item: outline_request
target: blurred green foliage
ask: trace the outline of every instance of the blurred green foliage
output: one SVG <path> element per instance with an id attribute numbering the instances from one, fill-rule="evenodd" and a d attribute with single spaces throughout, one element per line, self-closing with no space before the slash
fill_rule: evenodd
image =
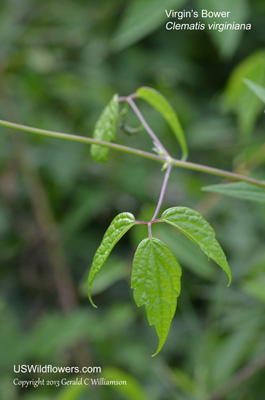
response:
<path id="1" fill-rule="evenodd" d="M 129 211 L 138 216 L 153 213 L 162 182 L 161 165 L 111 151 L 109 162 L 103 165 L 92 162 L 87 146 L 30 136 L 1 129 L 0 164 L 1 179 L 0 218 L 1 262 L 0 333 L 0 398 L 7 400 L 44 400 L 53 398 L 62 400 L 103 399 L 206 400 L 240 369 L 265 352 L 264 327 L 265 220 L 264 205 L 200 192 L 202 186 L 219 183 L 219 179 L 189 171 L 173 170 L 163 208 L 180 205 L 198 209 L 217 231 L 217 238 L 227 254 L 233 276 L 233 284 L 227 289 L 225 277 L 184 238 L 172 235 L 169 227 L 154 226 L 154 235 L 173 248 L 183 268 L 182 292 L 169 336 L 162 353 L 150 359 L 157 340 L 155 333 L 148 329 L 143 310 L 135 307 L 130 287 L 131 255 L 143 234 L 137 226 L 116 247 L 109 265 L 113 272 L 109 281 L 103 273 L 94 292 L 99 309 L 95 310 L 89 305 L 83 286 L 95 251 L 108 224 L 118 212 Z M 264 123 L 263 104 L 249 89 L 241 79 L 246 78 L 264 87 L 265 4 L 263 0 L 228 2 L 227 7 L 252 24 L 252 31 L 212 37 L 209 32 L 166 31 L 164 27 L 165 7 L 190 9 L 201 5 L 186 1 L 153 2 L 149 1 L 65 1 L 2 0 L 0 7 L 0 118 L 41 128 L 91 136 L 95 122 L 114 93 L 128 95 L 144 84 L 162 92 L 176 110 L 186 133 L 190 152 L 189 160 L 220 168 L 251 174 L 264 180 Z M 100 365 L 107 376 L 128 377 L 128 390 L 117 392 L 117 387 L 78 388 L 46 387 L 22 389 L 12 384 L 14 377 L 13 364 L 47 364 L 58 365 Z M 264 367 L 222 398 L 229 400 L 264 400 Z M 143 104 L 144 115 L 173 156 L 179 156 L 179 148 L 162 118 Z M 153 145 L 143 131 L 134 136 L 118 136 L 119 143 L 150 150 Z M 216 8 L 220 2 L 211 1 L 207 7 Z M 45 375 L 47 379 L 59 379 L 63 376 Z M 31 373 L 27 379 L 39 377 Z"/>

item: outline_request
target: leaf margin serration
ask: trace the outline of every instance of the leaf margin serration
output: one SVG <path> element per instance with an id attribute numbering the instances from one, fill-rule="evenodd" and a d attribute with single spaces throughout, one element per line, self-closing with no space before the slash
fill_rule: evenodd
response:
<path id="1" fill-rule="evenodd" d="M 221 246 L 215 237 L 215 231 L 208 222 L 204 219 L 200 213 L 194 210 L 187 207 L 183 207 L 179 206 L 170 208 L 164 211 L 161 217 L 161 221 L 165 222 L 171 225 L 179 230 L 183 233 L 200 248 L 203 253 L 209 258 L 216 262 L 223 270 L 226 274 L 229 280 L 228 286 L 230 285 L 232 280 L 230 268 L 227 261 L 225 254 Z M 191 224 L 196 226 L 194 219 L 195 217 L 202 225 L 199 227 L 204 237 L 199 241 L 190 231 L 186 229 L 180 224 L 181 220 L 177 223 L 172 220 L 172 216 L 176 212 L 183 215 L 187 217 L 186 223 L 189 222 L 189 218 L 193 218 L 193 222 Z M 216 254 L 208 247 L 213 246 L 218 249 L 217 250 Z M 212 241 L 209 245 L 202 243 L 207 239 Z"/>
<path id="2" fill-rule="evenodd" d="M 116 125 L 119 119 L 119 107 L 118 94 L 114 94 L 111 99 L 102 112 L 97 121 L 94 130 L 93 134 L 93 138 L 102 141 L 111 142 L 116 139 L 117 131 Z M 109 148 L 105 146 L 101 146 L 96 144 L 92 144 L 90 149 L 90 153 L 93 160 L 99 162 L 105 162 L 108 160 Z"/>
<path id="3" fill-rule="evenodd" d="M 92 305 L 96 308 L 96 306 L 92 300 L 90 291 L 93 281 L 95 277 L 100 271 L 114 247 L 126 232 L 136 223 L 134 215 L 128 212 L 124 212 L 117 215 L 112 221 L 104 235 L 102 240 L 94 256 L 90 270 L 87 283 L 88 297 Z"/>
<path id="4" fill-rule="evenodd" d="M 154 356 L 158 354 L 162 348 L 168 335 L 171 323 L 177 307 L 177 297 L 179 296 L 181 289 L 181 279 L 182 271 L 178 261 L 171 249 L 159 239 L 153 237 L 142 240 L 138 246 L 134 256 L 131 280 L 131 288 L 134 289 L 133 296 L 138 307 L 145 306 L 148 321 L 150 325 L 154 325 L 159 339 L 159 344 Z M 155 314 L 151 312 L 150 305 L 151 299 L 154 294 L 153 289 L 146 298 L 143 297 L 145 293 L 141 295 L 141 290 L 140 286 L 143 279 L 147 280 L 147 276 L 139 278 L 139 274 L 142 267 L 138 258 L 145 258 L 143 255 L 149 245 L 155 246 L 157 250 L 162 248 L 166 256 L 169 256 L 171 264 L 170 268 L 172 273 L 173 269 L 175 269 L 175 274 L 170 274 L 162 265 L 162 267 L 166 272 L 166 274 L 174 278 L 170 282 L 172 287 L 171 298 L 171 304 L 161 296 L 161 303 L 170 304 L 170 311 L 159 320 Z M 160 294 L 162 289 L 164 289 L 164 295 L 169 293 L 168 288 L 159 287 Z M 161 269 L 158 274 L 156 271 L 156 275 L 161 284 Z M 150 268 L 148 271 L 148 267 L 152 268 L 152 264 L 151 266 L 147 264 L 147 274 L 150 273 Z M 165 264 L 166 268 L 169 268 L 168 260 Z M 153 277 L 153 283 L 155 278 Z"/>

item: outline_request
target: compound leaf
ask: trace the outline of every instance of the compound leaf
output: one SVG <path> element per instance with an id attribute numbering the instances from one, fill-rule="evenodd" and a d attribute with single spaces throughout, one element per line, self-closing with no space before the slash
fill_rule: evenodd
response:
<path id="1" fill-rule="evenodd" d="M 203 217 L 197 212 L 191 209 L 184 207 L 174 207 L 166 210 L 162 215 L 162 220 L 178 229 L 182 232 L 200 248 L 207 257 L 213 260 L 222 268 L 229 278 L 229 286 L 231 282 L 231 272 L 224 253 L 221 247 L 215 238 L 215 233 L 213 229 Z"/>
<path id="2" fill-rule="evenodd" d="M 113 248 L 116 244 L 127 231 L 135 224 L 135 220 L 134 216 L 130 213 L 125 212 L 117 215 L 111 223 L 105 234 L 101 243 L 94 256 L 88 279 L 88 296 L 91 303 L 94 307 L 96 307 L 91 298 L 90 290 L 93 281 L 95 277 L 100 271 L 103 265 L 104 264 Z"/>
<path id="3" fill-rule="evenodd" d="M 265 203 L 265 189 L 261 187 L 254 186 L 245 182 L 238 182 L 236 183 L 210 185 L 202 188 L 202 190 L 207 191 L 218 193 L 224 195 L 241 199 L 253 201 L 261 203 Z"/>
<path id="4" fill-rule="evenodd" d="M 160 113 L 168 123 L 173 131 L 181 147 L 182 153 L 182 159 L 186 159 L 188 154 L 188 150 L 187 145 L 183 131 L 176 113 L 163 95 L 157 91 L 151 88 L 147 87 L 141 87 L 136 91 L 137 97 L 138 97 L 146 101 Z"/>
<path id="5" fill-rule="evenodd" d="M 94 139 L 110 142 L 116 139 L 116 125 L 118 121 L 119 117 L 119 109 L 118 96 L 116 93 L 111 100 L 105 108 L 97 121 L 93 135 Z M 109 149 L 106 147 L 93 144 L 91 147 L 91 155 L 94 160 L 99 162 L 103 162 L 107 161 L 108 157 Z"/>
<path id="6" fill-rule="evenodd" d="M 173 316 L 174 316 L 177 304 L 177 298 L 180 293 L 180 288 L 181 268 L 174 254 L 164 243 L 157 239 L 153 238 L 146 238 L 139 245 L 134 256 L 131 282 L 131 286 L 134 290 L 134 298 L 138 307 L 145 305 L 148 319 L 150 325 L 155 325 L 156 330 L 159 338 L 159 345 L 155 355 L 160 351 L 164 344 L 168 334 Z"/>

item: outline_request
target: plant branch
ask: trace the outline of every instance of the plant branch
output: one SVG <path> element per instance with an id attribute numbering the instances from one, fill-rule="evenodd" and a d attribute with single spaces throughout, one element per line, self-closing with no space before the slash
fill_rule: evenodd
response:
<path id="1" fill-rule="evenodd" d="M 151 227 L 152 223 L 150 222 L 148 222 L 147 226 L 148 224 L 148 234 L 150 239 L 152 239 L 152 231 Z"/>
<path id="2" fill-rule="evenodd" d="M 265 188 L 265 182 L 261 181 L 242 175 L 236 173 L 223 170 L 203 165 L 181 160 L 173 159 L 172 160 L 172 165 L 182 168 L 187 169 L 193 170 L 206 173 L 209 174 L 226 178 L 238 181 L 242 181 L 253 184 L 260 187 Z"/>
<path id="3" fill-rule="evenodd" d="M 166 189 L 168 181 L 172 167 L 172 164 L 170 163 L 167 168 L 164 179 L 162 186 L 158 203 L 154 214 L 151 220 L 152 223 L 156 218 L 158 214 L 162 204 Z"/>
<path id="4" fill-rule="evenodd" d="M 90 144 L 95 144 L 117 150 L 129 154 L 152 160 L 163 164 L 168 162 L 168 157 L 165 157 L 144 151 L 138 149 L 132 148 L 114 143 L 105 142 L 91 138 L 69 134 L 50 131 L 26 126 L 0 120 L 0 126 L 43 136 L 61 139 L 83 143 Z M 260 181 L 249 177 L 219 169 L 177 159 L 171 159 L 170 161 L 173 166 L 197 171 L 230 179 L 238 181 L 243 181 L 260 187 L 265 188 L 265 182 Z"/>
<path id="5" fill-rule="evenodd" d="M 144 158 L 153 160 L 159 162 L 163 164 L 167 161 L 165 157 L 150 153 L 130 147 L 108 142 L 97 140 L 93 138 L 64 133 L 40 129 L 14 123 L 6 121 L 0 120 L 0 126 L 13 129 L 24 132 L 31 133 L 41 136 L 54 138 L 77 142 L 87 144 L 96 144 L 100 146 L 104 146 L 113 149 L 129 154 L 135 155 Z"/>
<path id="6" fill-rule="evenodd" d="M 153 140 L 156 146 L 163 151 L 165 155 L 169 157 L 169 154 L 158 138 L 154 132 L 150 127 L 146 121 L 138 107 L 136 105 L 132 98 L 132 96 L 129 96 L 125 98 L 128 103 L 129 103 L 131 107 L 137 116 L 139 120 L 140 121 L 147 132 Z M 120 98 L 120 99 L 124 99 L 124 98 Z"/>

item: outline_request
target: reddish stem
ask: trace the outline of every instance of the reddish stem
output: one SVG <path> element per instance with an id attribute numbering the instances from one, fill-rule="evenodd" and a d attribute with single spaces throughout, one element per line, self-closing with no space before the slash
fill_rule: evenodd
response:
<path id="1" fill-rule="evenodd" d="M 168 181 L 172 167 L 172 164 L 170 163 L 167 168 L 166 172 L 162 186 L 158 202 L 155 212 L 151 220 L 152 223 L 156 218 L 160 210 L 162 204 L 166 189 Z"/>

